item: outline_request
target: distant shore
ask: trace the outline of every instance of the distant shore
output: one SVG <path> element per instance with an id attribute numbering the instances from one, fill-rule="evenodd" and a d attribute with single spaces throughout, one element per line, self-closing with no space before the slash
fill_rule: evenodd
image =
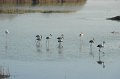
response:
<path id="1" fill-rule="evenodd" d="M 0 0 L 0 13 L 11 14 L 16 14 L 31 13 L 66 13 L 75 12 L 76 9 L 75 8 L 75 7 L 79 9 L 79 8 L 77 7 L 82 6 L 86 3 L 86 0 L 38 0 L 40 1 L 34 0 L 36 1 L 32 0 L 21 0 L 23 1 L 15 0 Z M 57 7 L 61 7 L 59 11 L 59 9 L 54 10 L 49 8 L 50 6 Z M 42 9 L 41 11 L 39 7 L 43 6 L 47 6 L 48 8 L 48 10 L 45 9 L 45 10 Z M 67 8 L 69 8 L 69 10 L 65 10 L 64 9 L 67 5 Z M 36 7 L 39 9 L 32 9 L 31 7 L 35 8 Z M 74 9 L 71 9 L 71 7 L 74 8 Z M 64 6 L 63 8 L 60 6 Z M 24 8 L 27 7 L 27 9 Z M 63 10 L 61 10 L 62 8 Z"/>
<path id="2" fill-rule="evenodd" d="M 87 1 L 85 0 L 0 0 L 0 4 L 13 4 L 18 5 L 19 4 L 26 5 L 31 4 L 35 5 L 44 4 L 53 4 L 58 3 L 56 4 L 60 3 L 62 4 L 65 3 L 74 3 L 78 4 L 79 3 L 83 3 Z"/>
<path id="3" fill-rule="evenodd" d="M 45 10 L 46 11 L 42 10 L 19 10 L 15 9 L 17 10 L 4 10 L 0 11 L 0 13 L 11 14 L 18 14 L 31 13 L 71 13 L 73 11 L 51 11 L 47 10 L 49 11 Z"/>

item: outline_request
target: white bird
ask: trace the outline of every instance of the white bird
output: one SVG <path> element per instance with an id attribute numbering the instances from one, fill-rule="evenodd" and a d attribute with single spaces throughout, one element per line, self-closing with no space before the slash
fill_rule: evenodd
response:
<path id="1" fill-rule="evenodd" d="M 80 37 L 84 36 L 83 32 L 82 31 L 79 35 Z"/>
<path id="2" fill-rule="evenodd" d="M 9 31 L 7 30 L 5 30 L 5 34 L 9 34 Z"/>
<path id="3" fill-rule="evenodd" d="M 103 41 L 103 46 L 104 48 L 104 44 L 107 42 Z"/>

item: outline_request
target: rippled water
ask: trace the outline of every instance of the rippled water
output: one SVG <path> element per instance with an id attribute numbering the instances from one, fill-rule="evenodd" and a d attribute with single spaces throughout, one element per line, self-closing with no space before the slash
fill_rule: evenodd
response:
<path id="1" fill-rule="evenodd" d="M 120 72 L 120 68 L 119 70 L 120 64 L 119 60 L 120 58 L 119 54 L 120 48 L 120 34 L 118 33 L 112 34 L 111 32 L 113 31 L 120 32 L 119 22 L 106 20 L 106 18 L 114 16 L 119 15 L 120 9 L 119 10 L 120 4 L 119 6 L 120 2 L 119 0 L 88 0 L 86 4 L 79 11 L 72 13 L 53 13 L 49 14 L 39 13 L 14 14 L 0 14 L 0 65 L 5 67 L 9 67 L 9 70 L 11 74 L 11 78 L 16 79 L 33 79 L 37 78 L 42 79 L 81 79 L 79 78 L 88 79 L 118 79 L 120 78 L 119 74 Z M 64 34 L 64 39 L 62 44 L 64 48 L 58 48 L 58 46 L 57 37 L 61 35 L 62 34 Z M 40 47 L 36 47 L 36 42 L 35 42 L 37 33 L 43 36 Z M 100 50 L 104 52 L 99 55 L 99 48 L 97 48 L 97 44 L 102 44 L 103 40 L 104 41 L 106 42 L 104 47 Z M 45 38 L 51 34 L 53 35 L 49 41 L 49 47 L 46 47 L 46 40 Z M 95 41 L 95 42 L 92 46 L 92 51 L 90 48 L 89 40 L 93 39 L 94 37 Z M 7 40 L 4 32 L 7 28 L 10 32 L 7 36 Z M 103 61 L 105 65 L 101 64 L 96 63 L 100 60 Z M 79 37 L 79 34 L 83 31 L 84 35 L 83 37 Z"/>

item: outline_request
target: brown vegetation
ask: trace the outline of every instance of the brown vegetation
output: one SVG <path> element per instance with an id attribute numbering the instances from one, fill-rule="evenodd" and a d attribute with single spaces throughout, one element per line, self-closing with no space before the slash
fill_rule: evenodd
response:
<path id="1" fill-rule="evenodd" d="M 68 3 L 77 2 L 81 2 L 86 0 L 0 0 L 0 4 L 3 3 L 3 4 L 8 3 L 16 3 L 14 4 L 19 3 L 17 4 L 26 3 L 39 3 L 37 4 L 44 3 L 61 3 L 70 2 Z"/>
<path id="2" fill-rule="evenodd" d="M 55 10 L 51 11 L 53 10 L 44 10 L 46 11 L 38 9 L 35 10 L 28 8 L 32 6 L 38 6 L 36 7 L 41 6 L 71 6 L 69 7 L 76 6 L 81 6 L 85 4 L 86 0 L 0 0 L 0 13 L 11 13 L 9 14 L 13 13 L 11 14 L 15 13 L 13 14 L 19 13 L 17 14 L 26 13 L 32 13 L 36 12 L 45 13 L 65 13 L 72 12 L 74 11 L 66 10 L 68 11 L 62 10 L 64 11 Z M 27 6 L 27 10 L 26 8 Z"/>

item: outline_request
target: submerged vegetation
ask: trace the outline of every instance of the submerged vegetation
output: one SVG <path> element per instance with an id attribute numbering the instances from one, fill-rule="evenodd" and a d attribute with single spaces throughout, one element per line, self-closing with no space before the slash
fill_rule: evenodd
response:
<path id="1" fill-rule="evenodd" d="M 12 14 L 10 13 L 14 14 L 19 13 L 19 14 L 24 13 L 32 13 L 36 12 L 45 13 L 67 13 L 76 11 L 76 9 L 80 9 L 77 7 L 83 6 L 86 2 L 86 0 L 0 0 L 0 13 L 8 13 Z M 47 10 L 46 8 L 44 9 L 42 8 L 41 10 L 41 7 L 47 7 Z M 65 9 L 66 7 L 70 9 Z M 53 7 L 55 8 L 57 9 L 53 9 Z M 70 8 L 73 7 L 73 9 Z M 62 7 L 63 6 L 65 7 Z"/>

